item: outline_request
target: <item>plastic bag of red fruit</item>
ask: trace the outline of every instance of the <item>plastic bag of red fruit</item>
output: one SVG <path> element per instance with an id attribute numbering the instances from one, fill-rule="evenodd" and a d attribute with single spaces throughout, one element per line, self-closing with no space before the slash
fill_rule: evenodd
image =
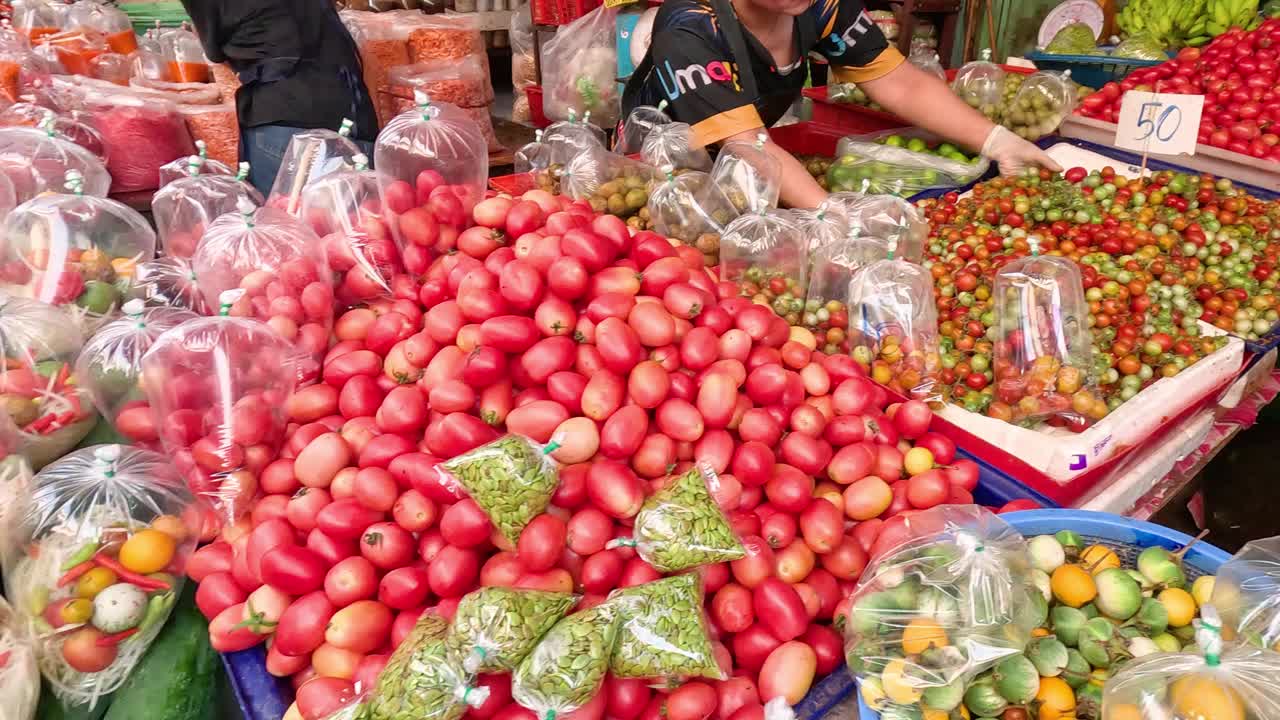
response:
<path id="1" fill-rule="evenodd" d="M 393 118 L 380 133 L 375 144 L 374 167 L 390 179 L 385 194 L 386 205 L 393 214 L 402 215 L 415 208 L 425 207 L 437 222 L 457 228 L 465 228 L 472 209 L 482 198 L 486 187 L 488 170 L 488 145 L 472 120 L 461 109 L 446 103 L 433 103 L 425 92 L 415 91 L 416 107 Z"/>
<path id="2" fill-rule="evenodd" d="M 867 370 L 872 379 L 903 395 L 929 402 L 941 402 L 940 361 L 938 329 L 931 274 L 923 267 L 893 256 L 891 244 L 890 258 L 873 262 L 857 272 L 850 283 L 848 292 L 849 338 L 855 360 Z"/>
<path id="3" fill-rule="evenodd" d="M 209 166 L 196 155 L 187 159 L 188 168 L 193 171 L 186 176 L 167 183 L 153 195 L 151 207 L 161 245 L 166 256 L 190 259 L 208 226 L 219 216 L 236 210 L 241 198 L 249 200 L 255 207 L 263 204 L 263 198 L 258 191 L 243 181 L 249 170 L 248 163 L 242 163 L 237 175 L 211 174 L 204 171 Z"/>
<path id="4" fill-rule="evenodd" d="M 189 310 L 166 307 L 146 307 L 144 301 L 134 298 L 125 303 L 122 317 L 104 326 L 86 343 L 77 360 L 75 368 L 76 381 L 88 394 L 95 407 L 121 433 L 137 444 L 146 446 L 158 442 L 158 435 L 141 384 L 141 358 L 163 333 L 185 322 L 200 317 Z"/>
<path id="5" fill-rule="evenodd" d="M 354 163 L 354 156 L 361 154 L 361 149 L 348 137 L 354 124 L 350 119 L 344 119 L 339 130 L 315 129 L 295 134 L 290 140 L 267 200 L 267 205 L 294 214 L 300 210 L 303 188 L 334 172 L 350 168 Z"/>
<path id="6" fill-rule="evenodd" d="M 161 335 L 141 359 L 142 383 L 159 430 L 159 439 L 193 493 L 207 501 L 223 520 L 231 522 L 247 511 L 258 486 L 258 473 L 277 457 L 285 429 L 284 402 L 297 385 L 293 348 L 265 323 L 226 315 L 244 291 L 232 289 L 223 296 L 219 316 L 191 320 Z"/>
<path id="7" fill-rule="evenodd" d="M 321 240 L 308 226 L 290 214 L 272 207 L 256 208 L 246 199 L 241 199 L 237 211 L 222 215 L 209 226 L 192 260 L 192 266 L 201 292 L 210 306 L 220 305 L 223 292 L 233 289 L 245 290 L 230 307 L 230 316 L 255 318 L 262 321 L 298 350 L 299 382 L 308 382 L 318 377 L 321 359 L 327 347 L 334 312 L 331 276 Z"/>
<path id="8" fill-rule="evenodd" d="M 66 181 L 67 193 L 49 194 L 23 204 L 11 212 L 5 220 L 2 233 L 5 241 L 0 259 L 0 286 L 11 294 L 29 297 L 66 309 L 73 320 L 88 334 L 115 315 L 130 285 L 137 265 L 155 256 L 156 237 L 146 220 L 134 210 L 114 200 L 84 195 L 83 177 L 76 171 L 68 171 Z"/>
<path id="9" fill-rule="evenodd" d="M 793 325 L 800 324 L 804 307 L 808 266 L 807 243 L 789 214 L 767 210 L 764 199 L 759 199 L 754 212 L 741 215 L 725 226 L 720 241 L 720 279 L 738 285 L 739 294 L 767 304 L 779 315 Z"/>
<path id="10" fill-rule="evenodd" d="M 372 298 L 391 295 L 391 278 L 402 269 L 400 255 L 392 239 L 390 228 L 386 220 L 382 192 L 385 179 L 367 168 L 368 160 L 365 155 L 357 155 L 353 169 L 336 172 L 311 185 L 304 191 L 301 217 L 321 238 L 329 267 L 337 276 L 335 295 L 342 305 L 354 305 Z M 425 248 L 411 243 L 406 250 L 421 253 L 423 264 L 428 260 Z"/>
<path id="11" fill-rule="evenodd" d="M 1030 254 L 1006 264 L 995 275 L 992 294 L 997 332 L 993 348 L 996 396 L 987 414 L 1011 422 L 1036 422 L 1055 417 L 1066 419 L 1069 425 L 1084 427 L 1106 416 L 1108 409 L 1092 375 L 1093 353 L 1088 311 L 1079 266 L 1066 258 L 1039 255 L 1036 241 L 1031 237 Z"/>
<path id="12" fill-rule="evenodd" d="M 163 188 L 172 182 L 195 175 L 203 175 L 236 176 L 238 171 L 221 162 L 207 158 L 207 145 L 202 139 L 194 142 L 197 151 L 195 155 L 170 161 L 159 168 L 159 186 Z M 239 166 L 247 176 L 244 162 Z"/>
<path id="13" fill-rule="evenodd" d="M 172 256 L 164 256 L 140 264 L 137 268 L 131 290 L 131 297 L 143 300 L 148 307 L 169 307 L 187 309 L 199 315 L 210 315 L 211 311 L 199 289 L 190 260 Z"/>

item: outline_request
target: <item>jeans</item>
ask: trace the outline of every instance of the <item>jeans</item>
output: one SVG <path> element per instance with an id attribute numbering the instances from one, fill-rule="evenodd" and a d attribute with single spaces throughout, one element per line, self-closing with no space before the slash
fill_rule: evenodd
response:
<path id="1" fill-rule="evenodd" d="M 241 147 L 242 160 L 251 163 L 247 181 L 265 196 L 269 193 L 278 173 L 290 141 L 295 134 L 306 131 L 302 128 L 279 125 L 265 125 L 253 127 L 242 128 Z M 373 152 L 373 145 L 365 141 L 352 140 L 372 162 Z"/>

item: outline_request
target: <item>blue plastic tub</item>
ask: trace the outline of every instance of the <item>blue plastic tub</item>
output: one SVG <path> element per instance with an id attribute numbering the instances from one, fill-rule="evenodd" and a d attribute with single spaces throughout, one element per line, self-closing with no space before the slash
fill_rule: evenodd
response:
<path id="1" fill-rule="evenodd" d="M 1193 538 L 1183 533 L 1148 522 L 1133 520 L 1112 514 L 1080 510 L 1052 509 L 1010 513 L 1000 516 L 1026 537 L 1049 534 L 1065 529 L 1075 530 L 1088 542 L 1097 542 L 1113 548 L 1126 564 L 1132 564 L 1137 552 L 1146 547 L 1161 546 L 1171 550 L 1176 550 L 1192 542 Z M 856 691 L 856 683 L 842 667 L 818 683 L 797 709 L 801 710 L 813 697 L 813 707 L 828 710 Z M 1190 576 L 1216 573 L 1219 567 L 1231 557 L 1228 553 L 1208 543 L 1199 542 L 1192 546 L 1184 557 L 1184 562 Z M 859 720 L 878 720 L 879 714 L 867 707 L 859 696 L 857 701 Z M 802 720 L 818 720 L 823 713 L 801 715 Z"/>
<path id="2" fill-rule="evenodd" d="M 1119 81 L 1135 69 L 1157 65 L 1166 61 L 1162 60 L 1146 60 L 1099 55 L 1083 55 L 1047 53 L 1036 50 L 1028 53 L 1025 57 L 1035 63 L 1037 69 L 1060 72 L 1070 70 L 1071 79 L 1080 84 L 1096 89 L 1111 81 Z"/>

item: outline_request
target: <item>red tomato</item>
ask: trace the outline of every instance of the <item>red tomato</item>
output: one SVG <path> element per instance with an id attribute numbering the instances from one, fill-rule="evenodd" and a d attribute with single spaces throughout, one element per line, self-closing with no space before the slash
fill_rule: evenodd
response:
<path id="1" fill-rule="evenodd" d="M 375 650 L 387 641 L 393 619 L 393 615 L 388 607 L 379 602 L 371 600 L 361 600 L 337 611 L 330 620 L 325 630 L 324 641 L 330 645 L 356 653 L 365 654 Z"/>
<path id="2" fill-rule="evenodd" d="M 224 608 L 209 624 L 210 645 L 218 652 L 234 652 L 252 647 L 263 640 L 264 636 L 253 631 L 250 627 L 241 625 L 245 617 L 246 607 L 243 602 Z M 64 648 L 69 640 L 64 640 Z M 96 635 L 101 638 L 101 632 Z"/>
<path id="3" fill-rule="evenodd" d="M 715 712 L 718 702 L 717 692 L 709 684 L 699 681 L 691 681 L 683 684 L 668 696 L 665 707 L 666 717 L 670 720 L 704 720 L 709 717 Z"/>
<path id="4" fill-rule="evenodd" d="M 840 509 L 825 499 L 815 498 L 802 512 L 799 518 L 799 526 L 805 542 L 815 553 L 822 554 L 830 552 L 843 540 L 844 514 Z"/>
<path id="5" fill-rule="evenodd" d="M 808 692 L 816 673 L 817 658 L 813 649 L 803 642 L 793 641 L 782 644 L 771 652 L 761 668 L 759 681 L 760 697 L 767 702 L 778 697 L 783 697 L 790 706 L 801 701 Z"/>
<path id="6" fill-rule="evenodd" d="M 231 572 L 233 553 L 231 545 L 225 542 L 216 542 L 200 548 L 193 553 L 187 562 L 186 571 L 191 578 L 198 583 L 214 573 L 227 573 Z"/>
<path id="7" fill-rule="evenodd" d="M 487 542 L 493 530 L 493 526 L 487 514 L 473 499 L 466 498 L 446 508 L 441 517 L 440 528 L 445 540 L 456 547 L 465 548 L 475 547 Z"/>
<path id="8" fill-rule="evenodd" d="M 639 479 L 629 468 L 618 462 L 607 460 L 599 460 L 592 464 L 587 476 L 587 488 L 588 496 L 594 505 L 614 517 L 620 519 L 630 518 L 638 512 L 644 500 L 644 489 Z"/>
<path id="9" fill-rule="evenodd" d="M 741 585 L 730 583 L 725 585 L 716 592 L 711 602 L 710 611 L 718 626 L 723 632 L 732 633 L 740 632 L 748 628 L 755 619 L 752 592 Z"/>
<path id="10" fill-rule="evenodd" d="M 534 518 L 522 531 L 517 545 L 518 559 L 525 569 L 532 572 L 541 572 L 551 569 L 559 559 L 565 547 L 567 536 L 567 524 L 555 515 L 543 514 Z"/>
<path id="11" fill-rule="evenodd" d="M 381 522 L 369 526 L 361 538 L 360 551 L 362 555 L 380 569 L 388 570 L 406 565 L 412 560 L 415 552 L 415 543 L 412 535 L 395 523 Z"/>
<path id="12" fill-rule="evenodd" d="M 644 710 L 652 693 L 645 680 L 637 678 L 620 679 L 611 675 L 607 675 L 601 693 L 607 697 L 607 716 L 619 720 L 635 720 Z"/>
<path id="13" fill-rule="evenodd" d="M 774 637 L 782 641 L 791 640 L 802 635 L 808 624 L 808 620 L 803 601 L 793 587 L 776 578 L 766 578 L 753 589 L 753 603 L 756 612 L 761 621 Z"/>
<path id="14" fill-rule="evenodd" d="M 305 547 L 290 544 L 277 547 L 263 556 L 261 565 L 262 579 L 264 583 L 291 595 L 302 595 L 318 589 L 324 584 L 326 566 L 323 559 L 313 551 Z"/>
<path id="15" fill-rule="evenodd" d="M 393 610 L 405 610 L 422 605 L 430 594 L 428 572 L 420 567 L 408 566 L 394 569 L 383 576 L 378 587 L 378 600 Z"/>
<path id="16" fill-rule="evenodd" d="M 207 575 L 200 581 L 196 591 L 195 600 L 197 606 L 207 619 L 211 620 L 227 608 L 245 601 L 248 595 L 245 591 L 241 589 L 229 572 L 215 572 Z"/>
<path id="17" fill-rule="evenodd" d="M 316 527 L 337 540 L 352 540 L 360 537 L 369 526 L 383 518 L 383 513 L 365 507 L 358 501 L 352 498 L 344 498 L 330 503 L 320 510 L 316 518 Z"/>
<path id="18" fill-rule="evenodd" d="M 476 551 L 445 544 L 430 562 L 428 570 L 429 582 L 432 593 L 441 598 L 458 598 L 474 587 L 480 565 L 480 557 Z"/>
<path id="19" fill-rule="evenodd" d="M 760 670 L 771 653 L 782 644 L 763 624 L 757 623 L 734 635 L 732 641 L 732 653 L 737 666 L 753 672 Z"/>
<path id="20" fill-rule="evenodd" d="M 364 557 L 346 557 L 330 568 L 324 579 L 324 592 L 331 603 L 337 607 L 344 607 L 358 600 L 371 598 L 376 594 L 378 580 L 376 567 Z"/>
<path id="21" fill-rule="evenodd" d="M 747 536 L 740 538 L 747 554 L 742 558 L 732 561 L 730 565 L 732 574 L 736 581 L 747 588 L 755 588 L 761 584 L 774 573 L 775 558 L 773 551 L 765 540 L 757 536 Z"/>
<path id="22" fill-rule="evenodd" d="M 356 700 L 357 696 L 354 684 L 348 680 L 334 677 L 316 677 L 300 686 L 296 693 L 296 707 L 304 720 L 323 720 Z"/>

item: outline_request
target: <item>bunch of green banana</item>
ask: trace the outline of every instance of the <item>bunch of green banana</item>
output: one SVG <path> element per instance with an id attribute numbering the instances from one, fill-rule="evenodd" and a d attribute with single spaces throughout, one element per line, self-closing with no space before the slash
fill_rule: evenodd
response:
<path id="1" fill-rule="evenodd" d="M 1130 0 L 1117 16 L 1117 24 L 1130 37 L 1145 36 L 1166 48 L 1180 48 L 1197 40 L 1201 44 L 1209 39 L 1198 39 L 1205 34 L 1204 25 L 1206 21 L 1207 3 L 1216 0 Z"/>
<path id="2" fill-rule="evenodd" d="M 1205 32 L 1211 37 L 1219 35 L 1227 31 L 1231 26 L 1238 26 L 1248 30 L 1255 28 L 1260 22 L 1258 11 L 1258 0 L 1207 0 Z"/>

